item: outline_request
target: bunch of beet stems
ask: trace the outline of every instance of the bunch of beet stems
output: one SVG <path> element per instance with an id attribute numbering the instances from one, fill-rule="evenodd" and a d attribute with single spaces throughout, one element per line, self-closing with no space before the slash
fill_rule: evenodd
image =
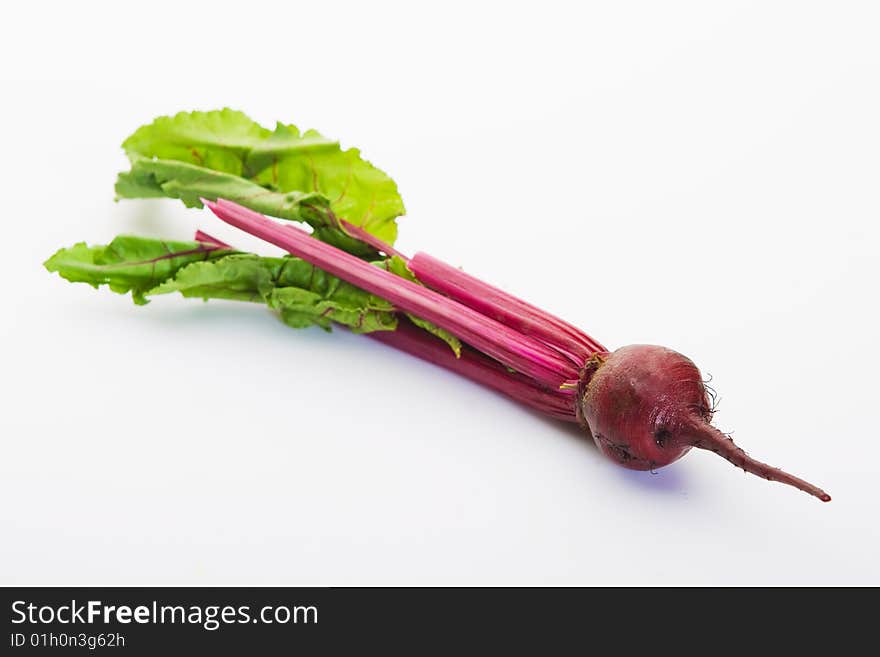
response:
<path id="1" fill-rule="evenodd" d="M 357 226 L 338 219 L 340 229 L 390 257 L 400 257 L 421 284 L 410 281 L 315 238 L 295 226 L 277 223 L 254 211 L 224 199 L 200 199 L 221 220 L 278 247 L 343 280 L 390 302 L 395 308 L 428 321 L 459 338 L 464 344 L 459 358 L 444 342 L 403 320 L 396 330 L 368 333 L 370 337 L 476 381 L 556 419 L 584 424 L 577 395 L 583 394 L 585 366 L 609 355 L 608 350 L 588 334 L 555 316 L 521 300 L 427 254 L 418 253 L 410 259 Z M 704 443 L 695 445 L 713 450 L 747 472 L 794 486 L 826 501 L 831 497 L 812 484 L 749 457 L 718 430 L 711 426 Z M 224 248 L 224 244 L 200 232 L 203 240 Z"/>
<path id="2" fill-rule="evenodd" d="M 361 229 L 340 220 L 343 230 L 389 256 L 400 257 L 423 285 L 413 282 L 319 240 L 296 226 L 278 223 L 231 201 L 201 199 L 223 221 L 277 246 L 327 272 L 391 303 L 398 309 L 429 321 L 465 342 L 460 358 L 444 343 L 423 330 L 403 321 L 395 331 L 378 331 L 366 334 L 375 339 L 465 376 L 558 419 L 577 423 L 576 398 L 580 368 L 594 354 L 607 352 L 604 347 L 584 332 L 556 317 L 520 300 L 422 252 L 409 258 Z"/>

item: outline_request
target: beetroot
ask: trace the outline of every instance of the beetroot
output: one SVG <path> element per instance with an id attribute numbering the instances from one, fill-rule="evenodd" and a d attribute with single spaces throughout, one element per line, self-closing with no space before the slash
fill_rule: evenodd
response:
<path id="1" fill-rule="evenodd" d="M 664 347 L 637 345 L 611 351 L 578 327 L 423 252 L 409 258 L 392 245 L 404 207 L 393 179 L 360 157 L 358 149 L 347 149 L 315 132 L 279 122 L 274 132 L 229 109 L 213 112 L 182 112 L 141 127 L 122 144 L 132 166 L 117 177 L 117 198 L 177 197 L 190 207 L 207 206 L 219 219 L 283 249 L 295 257 L 273 258 L 245 253 L 198 230 L 192 243 L 120 235 L 108 245 L 78 244 L 55 253 L 44 265 L 69 280 L 131 294 L 135 303 L 146 304 L 148 296 L 178 292 L 185 296 L 266 303 L 292 328 L 343 326 L 443 367 L 500 392 L 555 419 L 578 423 L 591 435 L 601 452 L 617 463 L 631 469 L 652 470 L 676 461 L 693 447 L 714 451 L 747 472 L 801 489 L 827 502 L 831 497 L 809 483 L 751 458 L 711 424 L 713 410 L 698 368 L 687 358 Z M 582 263 L 570 263 L 569 273 L 555 275 L 555 282 L 583 294 Z M 309 224 L 313 233 L 267 218 L 263 211 L 281 219 Z"/>
<path id="2" fill-rule="evenodd" d="M 823 490 L 783 471 L 752 459 L 727 436 L 711 425 L 712 409 L 700 372 L 691 360 L 669 348 L 636 344 L 609 353 L 599 342 L 570 324 L 422 252 L 410 259 L 372 236 L 369 245 L 402 261 L 415 280 L 394 274 L 314 238 L 295 226 L 281 225 L 252 210 L 223 199 L 201 199 L 221 220 L 282 248 L 321 269 L 391 302 L 396 308 L 429 321 L 467 342 L 459 359 L 428 333 L 408 330 L 404 324 L 392 333 L 373 335 L 381 341 L 435 363 L 502 392 L 556 418 L 579 422 L 592 436 L 600 451 L 618 464 L 631 469 L 652 470 L 672 463 L 694 447 L 713 451 L 745 471 L 795 487 L 825 501 L 832 499 Z"/>
<path id="3" fill-rule="evenodd" d="M 347 237 L 373 250 L 372 262 L 327 243 L 291 225 L 283 225 L 235 202 L 202 198 L 202 202 L 221 219 L 298 257 L 293 259 L 266 258 L 241 252 L 199 230 L 193 244 L 129 237 L 119 238 L 107 246 L 89 247 L 83 243 L 59 251 L 45 265 L 73 281 L 107 284 L 117 292 L 131 291 L 136 302 L 145 303 L 145 296 L 177 290 L 189 296 L 266 302 L 280 312 L 285 321 L 296 327 L 315 323 L 326 328 L 334 321 L 496 390 L 553 418 L 581 424 L 602 453 L 621 466 L 638 470 L 653 470 L 674 462 L 694 447 L 712 451 L 749 473 L 790 485 L 827 502 L 831 498 L 823 490 L 787 473 L 753 459 L 711 424 L 713 411 L 708 390 L 697 367 L 687 357 L 661 346 L 631 345 L 612 352 L 588 334 L 557 317 L 421 252 L 410 258 L 360 228 L 340 223 Z"/>
<path id="4" fill-rule="evenodd" d="M 653 470 L 676 461 L 694 447 L 713 451 L 744 470 L 769 480 L 789 484 L 824 501 L 830 501 L 830 496 L 819 488 L 785 472 L 752 459 L 727 436 L 711 425 L 712 410 L 706 388 L 698 369 L 690 359 L 665 347 L 649 345 L 631 345 L 609 353 L 595 354 L 583 371 L 578 393 L 578 417 L 589 431 L 601 452 L 623 467 L 639 470 Z"/>

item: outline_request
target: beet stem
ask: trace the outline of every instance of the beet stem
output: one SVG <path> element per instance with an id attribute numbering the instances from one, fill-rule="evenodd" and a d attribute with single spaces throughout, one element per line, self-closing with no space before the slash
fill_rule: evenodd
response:
<path id="1" fill-rule="evenodd" d="M 408 263 L 409 269 L 426 285 L 475 310 L 512 328 L 525 335 L 533 336 L 569 357 L 580 369 L 593 353 L 608 351 L 601 344 L 579 329 L 561 319 L 526 302 L 506 292 L 488 284 L 430 255 L 419 252 Z"/>
<path id="2" fill-rule="evenodd" d="M 506 395 L 519 402 L 556 419 L 577 423 L 574 398 L 559 391 L 543 387 L 522 374 L 513 373 L 496 361 L 465 345 L 462 349 L 461 355 L 458 359 L 445 342 L 416 327 L 405 319 L 401 319 L 397 329 L 393 331 L 377 331 L 365 334 L 370 338 L 444 368 Z"/>
<path id="3" fill-rule="evenodd" d="M 233 247 L 210 235 L 198 229 L 195 234 L 194 239 L 199 242 L 216 246 L 225 249 L 233 249 Z"/>
<path id="4" fill-rule="evenodd" d="M 534 336 L 569 358 L 580 368 L 594 353 L 607 351 L 605 347 L 583 331 L 559 318 L 508 293 L 484 282 L 426 253 L 418 253 L 411 259 L 390 245 L 359 227 L 333 215 L 332 219 L 343 232 L 387 255 L 400 257 L 423 284 L 461 303 L 526 335 Z"/>
<path id="5" fill-rule="evenodd" d="M 556 351 L 545 345 L 434 291 L 370 264 L 348 253 L 314 238 L 302 230 L 290 225 L 281 225 L 253 211 L 221 198 L 216 203 L 201 199 L 221 220 L 280 247 L 325 271 L 390 302 L 397 308 L 433 323 L 455 335 L 480 351 L 518 371 L 550 387 L 558 387 L 567 380 L 578 378 L 578 368 Z"/>
<path id="6" fill-rule="evenodd" d="M 715 452 L 736 466 L 747 472 L 769 480 L 789 485 L 816 497 L 825 503 L 831 501 L 831 497 L 820 488 L 782 470 L 759 461 L 747 455 L 744 450 L 737 446 L 730 437 L 708 423 L 698 418 L 693 418 L 689 427 L 685 427 L 686 442 L 695 447 Z"/>
<path id="7" fill-rule="evenodd" d="M 396 256 L 408 263 L 408 258 L 389 244 L 371 234 L 362 228 L 342 219 L 338 218 L 334 215 L 332 219 L 344 233 L 368 245 L 390 257 Z"/>

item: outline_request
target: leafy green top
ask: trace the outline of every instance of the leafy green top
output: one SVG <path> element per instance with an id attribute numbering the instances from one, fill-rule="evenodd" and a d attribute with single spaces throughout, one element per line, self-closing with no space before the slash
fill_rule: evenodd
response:
<path id="1" fill-rule="evenodd" d="M 354 331 L 363 333 L 380 330 L 395 330 L 399 315 L 390 303 L 349 284 L 298 258 L 290 256 L 274 258 L 239 252 L 204 242 L 180 242 L 133 236 L 118 236 L 107 246 L 87 246 L 84 242 L 58 251 L 44 263 L 46 268 L 72 282 L 84 282 L 96 287 L 107 285 L 117 293 L 131 293 L 135 303 L 146 304 L 148 296 L 178 292 L 187 297 L 261 302 L 276 310 L 287 324 L 294 327 L 317 325 L 329 330 L 332 322 L 347 326 Z M 456 354 L 460 354 L 460 341 L 427 321 L 408 316 L 417 325 L 446 341 Z M 375 263 L 398 273 L 405 264 L 401 262 L 382 261 Z"/>
<path id="2" fill-rule="evenodd" d="M 404 206 L 393 179 L 361 157 L 357 149 L 342 150 L 337 142 L 329 140 L 312 130 L 301 133 L 296 126 L 278 123 L 273 132 L 239 112 L 224 108 L 220 111 L 180 113 L 171 117 L 161 117 L 137 130 L 122 145 L 132 165 L 130 171 L 120 173 L 116 186 L 117 198 L 134 198 L 166 196 L 182 199 L 188 206 L 201 207 L 199 197 L 215 199 L 223 197 L 260 212 L 281 218 L 306 222 L 315 227 L 315 236 L 355 253 L 366 255 L 372 251 L 339 229 L 337 219 L 342 218 L 392 245 L 397 235 L 396 218 L 404 213 Z"/>
<path id="3" fill-rule="evenodd" d="M 312 224 L 314 236 L 363 257 L 375 256 L 376 250 L 346 233 L 339 224 L 341 218 L 391 245 L 398 234 L 395 219 L 405 211 L 395 183 L 383 172 L 361 158 L 358 149 L 341 150 L 339 144 L 313 131 L 300 132 L 295 126 L 278 123 L 274 131 L 263 127 L 240 112 L 225 109 L 160 117 L 137 130 L 122 143 L 132 168 L 119 174 L 116 185 L 117 198 L 179 197 L 189 207 L 202 207 L 201 198 L 226 198 L 264 214 Z M 104 247 L 80 243 L 55 253 L 44 265 L 69 281 L 108 286 L 117 293 L 131 293 L 134 303 L 145 304 L 148 296 L 176 292 L 185 296 L 262 302 L 277 310 L 288 325 L 300 327 L 316 324 L 328 330 L 334 321 L 358 332 L 396 329 L 400 313 L 388 302 L 351 285 L 295 257 L 269 258 L 241 252 L 214 243 L 173 241 L 121 235 Z M 407 315 L 418 326 L 444 340 L 459 355 L 460 340 L 427 321 Z M 374 263 L 415 281 L 402 259 L 396 258 Z"/>
<path id="4" fill-rule="evenodd" d="M 57 272 L 68 281 L 88 283 L 95 287 L 106 284 L 115 292 L 124 294 L 130 292 L 135 303 L 141 305 L 147 303 L 146 295 L 162 282 L 175 276 L 180 269 L 190 264 L 228 255 L 230 251 L 220 249 L 213 245 L 197 242 L 187 242 L 120 236 L 107 245 L 90 247 L 83 242 L 59 250 L 43 264 L 50 272 Z"/>

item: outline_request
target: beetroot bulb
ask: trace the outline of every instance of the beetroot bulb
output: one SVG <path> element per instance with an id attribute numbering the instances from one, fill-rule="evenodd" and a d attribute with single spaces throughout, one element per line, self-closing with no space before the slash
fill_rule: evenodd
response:
<path id="1" fill-rule="evenodd" d="M 679 353 L 664 347 L 649 345 L 633 345 L 619 348 L 611 354 L 596 354 L 585 368 L 579 387 L 578 402 L 579 417 L 590 431 L 600 451 L 618 464 L 631 469 L 650 470 L 670 464 L 683 456 L 693 447 L 712 451 L 749 473 L 793 486 L 826 502 L 831 500 L 830 496 L 819 488 L 797 477 L 751 458 L 726 435 L 711 425 L 712 410 L 700 372 L 692 361 Z"/>
<path id="2" fill-rule="evenodd" d="M 554 418 L 581 424 L 603 454 L 622 467 L 638 470 L 655 470 L 676 461 L 694 447 L 714 452 L 737 467 L 768 480 L 787 484 L 827 502 L 832 498 L 823 490 L 801 479 L 751 458 L 728 437 L 711 424 L 713 412 L 702 376 L 693 361 L 671 349 L 650 345 L 632 345 L 610 351 L 578 328 L 422 252 L 408 258 L 363 231 L 340 220 L 341 229 L 387 255 L 402 259 L 415 280 L 400 276 L 318 240 L 292 225 L 283 225 L 230 201 L 201 199 L 221 220 L 282 248 L 321 269 L 392 303 L 396 309 L 430 322 L 460 338 L 466 344 L 458 357 L 442 341 L 402 320 L 398 330 L 370 333 L 370 337 L 453 371 L 503 393 Z"/>

